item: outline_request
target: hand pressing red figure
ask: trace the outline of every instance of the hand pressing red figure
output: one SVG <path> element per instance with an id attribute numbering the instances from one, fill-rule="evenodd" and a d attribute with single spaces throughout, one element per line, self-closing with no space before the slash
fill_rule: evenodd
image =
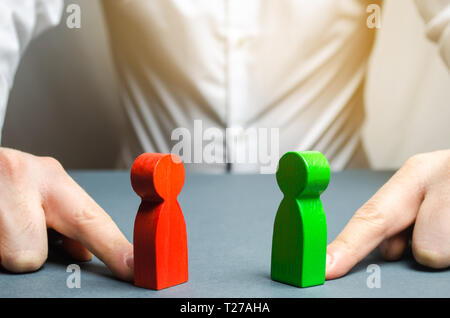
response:
<path id="1" fill-rule="evenodd" d="M 180 284 L 188 281 L 188 261 L 186 224 L 177 197 L 183 186 L 185 178 L 185 173 L 183 164 L 179 157 L 171 154 L 144 153 L 136 159 L 131 169 L 131 183 L 134 190 L 142 199 L 135 221 L 134 232 L 134 282 L 136 286 L 158 290 Z"/>

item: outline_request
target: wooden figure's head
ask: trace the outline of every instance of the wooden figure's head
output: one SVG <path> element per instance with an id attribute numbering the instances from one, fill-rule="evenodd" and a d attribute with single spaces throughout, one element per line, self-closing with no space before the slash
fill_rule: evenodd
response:
<path id="1" fill-rule="evenodd" d="M 181 160 L 178 156 L 172 154 L 150 153 L 144 153 L 135 160 L 131 169 L 131 183 L 134 190 L 144 201 L 163 201 L 169 199 L 176 199 L 184 184 L 185 178 L 185 173 L 184 166 Z"/>
<path id="2" fill-rule="evenodd" d="M 281 157 L 276 175 L 277 182 L 281 190 L 285 196 L 299 198 L 299 197 L 318 196 L 327 188 L 330 178 L 330 169 L 329 164 L 325 156 L 321 153 L 317 151 L 307 151 L 305 152 L 288 152 Z"/>

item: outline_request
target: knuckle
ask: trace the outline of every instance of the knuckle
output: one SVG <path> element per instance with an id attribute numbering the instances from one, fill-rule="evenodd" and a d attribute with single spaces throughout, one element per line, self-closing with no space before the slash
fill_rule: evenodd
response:
<path id="1" fill-rule="evenodd" d="M 448 150 L 444 152 L 445 159 L 444 159 L 447 165 L 450 166 L 450 150 Z"/>
<path id="2" fill-rule="evenodd" d="M 365 205 L 355 213 L 354 218 L 359 221 L 366 223 L 374 229 L 380 231 L 380 234 L 383 234 L 385 230 L 386 218 L 385 214 L 381 210 L 378 203 L 373 200 L 369 200 Z"/>
<path id="3" fill-rule="evenodd" d="M 426 153 L 418 153 L 420 154 L 416 154 L 411 157 L 405 162 L 404 166 L 410 168 L 414 168 L 414 169 L 426 163 L 428 159 L 428 154 Z"/>
<path id="4" fill-rule="evenodd" d="M 444 180 L 450 181 L 450 150 L 446 150 L 448 151 L 440 151 L 439 154 L 441 154 L 440 159 L 440 166 L 439 173 L 446 179 Z"/>
<path id="5" fill-rule="evenodd" d="M 81 208 L 76 210 L 72 213 L 72 221 L 75 225 L 80 226 L 94 222 L 97 218 L 91 211 L 85 208 Z"/>
<path id="6" fill-rule="evenodd" d="M 46 166 L 51 169 L 54 170 L 59 170 L 63 169 L 62 165 L 58 160 L 53 157 L 47 156 L 43 156 L 45 157 L 40 157 L 41 162 Z"/>
<path id="7" fill-rule="evenodd" d="M 338 249 L 344 250 L 347 257 L 348 258 L 352 259 L 357 260 L 357 250 L 358 250 L 356 245 L 354 241 L 350 241 L 344 237 L 340 237 L 336 238 L 335 243 L 340 248 Z"/>
<path id="8" fill-rule="evenodd" d="M 103 223 L 99 216 L 96 212 L 88 208 L 82 207 L 75 210 L 71 213 L 70 220 L 73 226 L 78 232 L 81 236 L 87 231 L 93 227 L 101 225 Z"/>
<path id="9" fill-rule="evenodd" d="M 31 217 L 26 218 L 28 219 L 24 219 L 16 226 L 20 229 L 21 233 L 30 237 L 39 239 L 42 229 L 43 225 L 38 222 L 37 222 Z M 28 209 L 28 211 L 33 211 L 32 209 Z M 30 216 L 32 215 L 27 215 Z"/>
<path id="10" fill-rule="evenodd" d="M 3 267 L 12 272 L 19 273 L 31 272 L 36 271 L 42 267 L 45 262 L 47 257 L 46 253 L 37 251 L 21 251 L 19 252 L 9 253 L 2 255 L 1 260 Z"/>
<path id="11" fill-rule="evenodd" d="M 402 175 L 404 176 L 403 180 L 410 183 L 413 178 L 415 182 L 420 188 L 419 191 L 424 191 L 431 185 L 440 181 L 450 181 L 450 150 L 441 150 L 433 152 L 416 154 L 407 160 L 400 170 L 404 172 Z"/>
<path id="12" fill-rule="evenodd" d="M 11 180 L 15 180 L 23 178 L 26 174 L 28 167 L 28 162 L 20 152 L 9 149 L 1 148 L 0 151 L 0 173 L 5 177 Z"/>

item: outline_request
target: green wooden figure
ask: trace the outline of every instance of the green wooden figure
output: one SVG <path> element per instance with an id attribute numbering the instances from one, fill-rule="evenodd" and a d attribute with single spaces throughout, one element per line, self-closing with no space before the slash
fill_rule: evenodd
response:
<path id="1" fill-rule="evenodd" d="M 322 153 L 315 151 L 305 152 L 288 152 L 280 159 L 276 177 L 279 186 L 284 195 L 277 212 L 274 224 L 271 265 L 271 278 L 276 281 L 300 287 L 306 287 L 323 284 L 325 280 L 327 233 L 326 216 L 320 200 L 320 194 L 324 192 L 328 185 L 330 178 L 330 169 L 328 161 Z"/>

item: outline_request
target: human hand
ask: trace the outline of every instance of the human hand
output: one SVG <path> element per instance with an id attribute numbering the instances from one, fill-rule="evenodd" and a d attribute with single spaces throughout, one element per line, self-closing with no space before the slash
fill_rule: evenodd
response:
<path id="1" fill-rule="evenodd" d="M 49 157 L 39 157 L 12 149 L 0 148 L 0 261 L 2 266 L 9 271 L 18 273 L 34 271 L 39 269 L 47 259 L 48 245 L 47 228 L 55 230 L 63 235 L 63 247 L 71 256 L 80 261 L 90 260 L 94 254 L 107 265 L 114 275 L 123 280 L 133 280 L 133 248 L 110 217 L 65 171 L 58 161 Z"/>
<path id="2" fill-rule="evenodd" d="M 340 234 L 327 248 L 327 258 L 326 279 L 333 279 L 343 276 L 355 265 L 379 245 L 384 258 L 391 261 L 400 259 L 408 244 L 412 226 L 412 249 L 414 257 L 419 264 L 438 269 L 450 266 L 450 149 L 412 156 L 394 176 L 369 199 L 354 215 Z"/>

